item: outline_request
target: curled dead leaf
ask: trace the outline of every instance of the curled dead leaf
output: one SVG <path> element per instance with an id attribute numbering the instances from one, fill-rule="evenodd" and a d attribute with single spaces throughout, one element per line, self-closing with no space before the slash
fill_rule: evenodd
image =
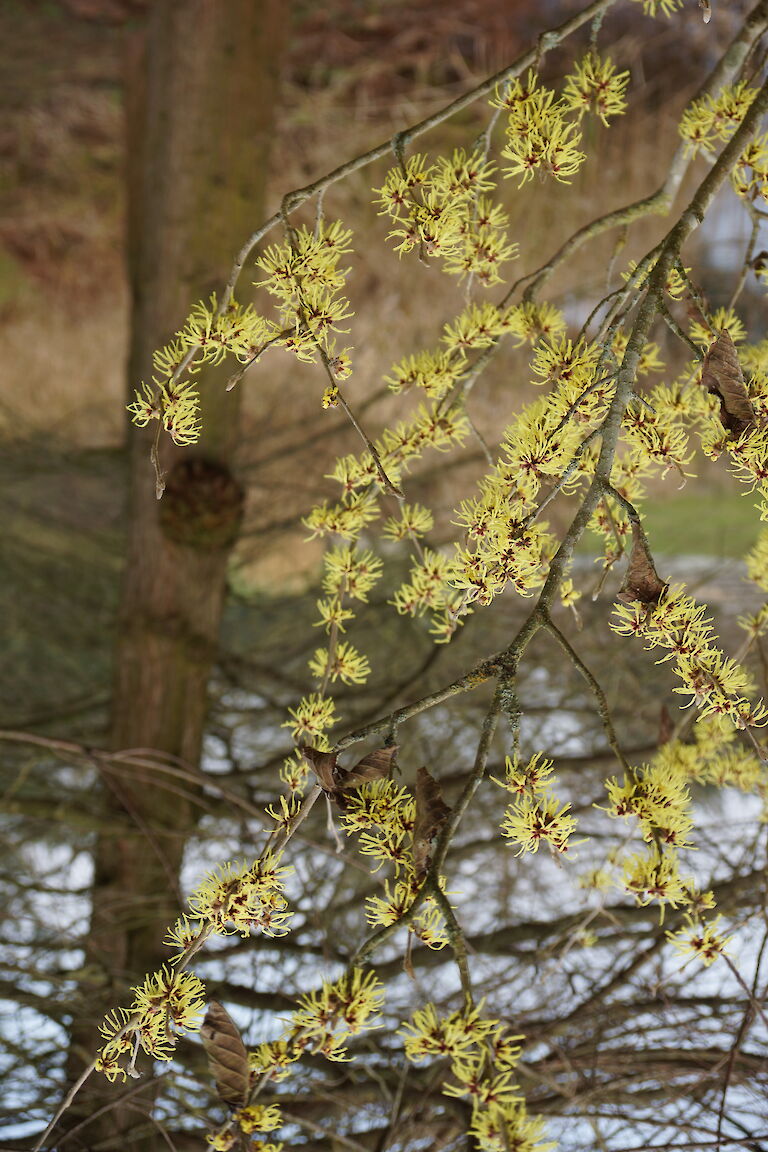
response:
<path id="1" fill-rule="evenodd" d="M 343 773 L 340 787 L 345 790 L 356 788 L 367 782 L 382 778 L 389 774 L 393 758 L 398 749 L 398 745 L 391 745 L 376 750 L 362 758 L 354 767 Z"/>
<path id="2" fill-rule="evenodd" d="M 233 1107 L 242 1107 L 248 1099 L 249 1087 L 249 1075 L 248 1054 L 237 1027 L 221 1003 L 210 1001 L 200 1032 L 201 1037 L 207 1056 L 210 1073 L 215 1082 L 217 1095 L 225 1103 Z"/>
<path id="3" fill-rule="evenodd" d="M 337 783 L 335 774 L 337 757 L 335 753 L 324 752 L 311 747 L 304 747 L 302 751 L 304 756 L 309 762 L 317 778 L 318 782 L 325 792 L 330 794 L 336 791 Z"/>
<path id="4" fill-rule="evenodd" d="M 723 426 L 738 437 L 747 427 L 755 423 L 755 413 L 749 399 L 737 353 L 729 332 L 725 328 L 710 347 L 706 355 L 702 370 L 702 383 L 710 394 L 718 396 L 720 401 L 720 418 Z"/>
<path id="5" fill-rule="evenodd" d="M 618 598 L 626 603 L 640 602 L 647 605 L 657 604 L 667 585 L 657 574 L 642 525 L 636 521 L 632 521 L 633 544 L 625 577 L 618 594 Z"/>
<path id="6" fill-rule="evenodd" d="M 422 878 L 427 872 L 431 862 L 431 851 L 432 841 L 442 830 L 451 812 L 451 808 L 443 802 L 440 786 L 424 766 L 418 769 L 415 793 L 416 797 L 416 808 L 413 835 L 413 854 L 415 871 L 418 878 Z"/>
<path id="7" fill-rule="evenodd" d="M 344 792 L 353 790 L 368 782 L 383 778 L 389 774 L 393 758 L 398 749 L 397 744 L 373 750 L 350 769 L 344 769 L 337 763 L 337 754 L 324 752 L 310 747 L 305 747 L 302 752 L 311 765 L 320 785 L 328 797 L 342 809 L 345 805 Z"/>

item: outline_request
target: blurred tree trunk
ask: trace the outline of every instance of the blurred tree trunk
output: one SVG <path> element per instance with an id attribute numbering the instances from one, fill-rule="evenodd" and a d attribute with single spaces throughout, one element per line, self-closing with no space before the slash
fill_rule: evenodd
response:
<path id="1" fill-rule="evenodd" d="M 133 309 L 129 385 L 152 377 L 152 354 L 183 322 L 192 303 L 220 287 L 243 240 L 264 215 L 264 189 L 287 5 L 277 0 L 156 0 L 129 47 L 127 86 L 128 260 Z M 131 430 L 129 535 L 115 664 L 112 747 L 151 749 L 196 767 L 200 757 L 209 675 L 216 655 L 228 556 L 239 527 L 244 495 L 233 471 L 238 434 L 238 393 L 223 390 L 230 368 L 200 374 L 204 439 L 192 449 L 177 449 L 163 436 L 160 457 L 168 478 L 165 496 L 157 501 L 150 451 L 155 428 Z M 93 1056 L 97 1020 L 108 1006 L 130 1000 L 129 985 L 168 960 L 161 943 L 165 927 L 179 916 L 178 878 L 185 841 L 196 820 L 191 784 L 161 775 L 151 778 L 114 773 L 103 784 L 110 822 L 121 821 L 121 833 L 100 836 L 95 849 L 92 916 L 87 946 L 83 1014 L 74 1025 L 69 1072 L 74 1077 Z M 113 1109 L 72 1136 L 71 1144 L 91 1147 L 114 1136 L 124 1146 L 128 1129 L 145 1125 L 150 1091 L 142 1107 L 134 1094 L 130 1110 Z M 71 1117 L 80 1121 L 117 1094 L 94 1075 L 79 1096 Z"/>

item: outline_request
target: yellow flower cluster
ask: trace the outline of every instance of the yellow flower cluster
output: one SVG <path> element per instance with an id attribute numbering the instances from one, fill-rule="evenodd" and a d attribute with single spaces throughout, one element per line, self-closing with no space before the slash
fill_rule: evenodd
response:
<path id="1" fill-rule="evenodd" d="M 324 626 L 328 632 L 334 624 L 343 632 L 345 623 L 353 617 L 353 613 L 346 607 L 347 601 L 354 600 L 365 603 L 369 593 L 379 579 L 382 571 L 382 561 L 369 550 L 362 550 L 353 545 L 335 547 L 327 550 L 324 556 L 324 571 L 322 585 L 326 597 L 316 602 L 321 618 L 318 624 Z"/>
<path id="2" fill-rule="evenodd" d="M 576 122 L 567 119 L 571 106 L 565 99 L 556 99 L 554 91 L 540 86 L 535 72 L 530 70 L 525 80 L 517 78 L 502 91 L 497 92 L 494 104 L 508 111 L 507 142 L 501 154 L 511 162 L 504 173 L 509 176 L 521 176 L 520 187 L 536 173 L 552 176 L 557 181 L 568 184 L 586 157 L 579 149 L 581 138 Z"/>
<path id="3" fill-rule="evenodd" d="M 345 810 L 341 815 L 341 823 L 348 835 L 357 834 L 360 852 L 376 861 L 372 871 L 377 871 L 386 864 L 393 866 L 394 878 L 384 882 L 384 897 L 372 896 L 366 899 L 366 919 L 371 926 L 386 926 L 398 922 L 409 908 L 420 891 L 422 883 L 415 870 L 412 841 L 416 812 L 415 799 L 409 791 L 392 780 L 385 778 L 367 783 L 350 795 Z M 429 947 L 440 950 L 447 942 L 442 916 L 432 896 L 427 896 L 415 915 L 408 921 L 408 929 L 416 938 Z"/>
<path id="4" fill-rule="evenodd" d="M 550 385 L 546 396 L 524 408 L 505 432 L 500 458 L 494 470 L 481 481 L 479 497 L 461 503 L 453 521 L 466 531 L 465 541 L 457 546 L 457 567 L 450 584 L 463 591 L 463 612 L 472 604 L 487 605 L 511 583 L 519 594 L 529 595 L 542 584 L 554 543 L 544 524 L 532 523 L 529 514 L 544 482 L 572 475 L 571 485 L 578 483 L 590 459 L 584 454 L 580 437 L 603 418 L 614 388 L 611 375 L 599 376 L 601 349 L 583 342 L 574 343 L 565 336 L 553 336 L 537 344 L 531 368 L 540 383 Z"/>
<path id="5" fill-rule="evenodd" d="M 281 725 L 290 729 L 294 741 L 299 744 L 305 743 L 319 747 L 323 747 L 326 741 L 325 733 L 336 722 L 335 705 L 333 700 L 318 693 L 313 693 L 302 698 L 296 708 L 288 710 L 292 719 Z"/>
<path id="6" fill-rule="evenodd" d="M 304 227 L 291 230 L 291 241 L 267 248 L 256 264 L 267 275 L 259 283 L 277 300 L 278 318 L 272 321 L 258 313 L 252 304 L 243 307 L 234 300 L 221 313 L 214 294 L 207 303 L 200 301 L 171 341 L 153 354 L 153 386 L 143 382 L 128 409 L 136 426 L 142 427 L 157 418 L 178 445 L 193 444 L 200 436 L 199 395 L 191 380 L 174 379 L 187 355 L 191 357 L 185 371 L 192 377 L 206 364 L 215 365 L 232 355 L 243 366 L 255 363 L 270 346 L 289 348 L 301 361 L 315 362 L 319 353 L 336 379 L 343 380 L 352 372 L 348 348 L 337 351 L 333 334 L 348 330 L 339 326 L 352 315 L 348 302 L 340 293 L 347 273 L 338 267 L 341 256 L 350 250 L 350 233 L 337 221 L 311 231 Z M 336 402 L 327 389 L 323 397 L 324 407 Z"/>
<path id="7" fill-rule="evenodd" d="M 707 923 L 699 917 L 686 915 L 683 927 L 675 932 L 667 932 L 667 938 L 681 954 L 699 958 L 705 967 L 709 966 L 724 952 L 730 938 L 720 932 L 721 915 L 717 915 Z"/>
<path id="8" fill-rule="evenodd" d="M 594 112 L 607 127 L 609 117 L 622 114 L 626 108 L 625 94 L 629 79 L 629 71 L 618 72 L 610 58 L 603 59 L 595 52 L 589 52 L 576 65 L 574 73 L 567 76 L 562 101 L 568 109 L 575 112 L 581 117 L 587 112 Z"/>
<path id="9" fill-rule="evenodd" d="M 131 415 L 133 422 L 137 427 L 144 427 L 153 419 L 159 420 L 177 445 L 188 445 L 197 441 L 201 428 L 199 417 L 200 395 L 190 380 L 173 383 L 169 380 L 160 384 L 154 389 L 142 382 L 142 392 L 135 391 L 135 401 L 126 406 Z"/>
<path id="10" fill-rule="evenodd" d="M 633 603 L 617 605 L 611 627 L 620 634 L 637 636 L 644 640 L 646 648 L 666 648 L 669 654 L 664 659 L 674 659 L 676 673 L 682 682 L 674 691 L 691 697 L 703 716 L 713 715 L 726 716 L 740 729 L 764 724 L 768 719 L 768 711 L 762 702 L 751 703 L 745 694 L 752 689 L 748 675 L 732 660 L 725 657 L 715 645 L 710 619 L 705 618 L 706 609 L 685 594 L 684 585 L 667 586 L 656 604 Z"/>
<path id="11" fill-rule="evenodd" d="M 257 285 L 263 287 L 276 299 L 279 317 L 275 342 L 293 351 L 300 361 L 315 363 L 319 350 L 331 367 L 335 362 L 337 378 L 342 379 L 350 374 L 348 348 L 337 354 L 332 333 L 344 333 L 349 330 L 340 326 L 353 315 L 348 301 L 341 293 L 348 270 L 339 269 L 339 259 L 350 250 L 351 232 L 343 227 L 338 220 L 327 226 L 323 223 L 311 230 L 303 226 L 291 230 L 289 239 L 284 243 L 268 247 L 257 261 L 257 265 L 266 275 Z"/>
<path id="12" fill-rule="evenodd" d="M 689 334 L 692 341 L 703 349 L 708 349 L 716 335 L 727 329 L 734 344 L 738 344 L 744 341 L 747 335 L 745 327 L 742 321 L 732 309 L 720 308 L 706 318 L 706 323 L 693 322 L 690 327 Z"/>
<path id="13" fill-rule="evenodd" d="M 382 1025 L 376 1018 L 380 1013 L 384 1000 L 383 984 L 372 972 L 365 973 L 359 969 L 354 969 L 335 982 L 324 982 L 320 990 L 300 996 L 298 1008 L 292 1015 L 289 1035 L 284 1040 L 293 1041 L 299 1050 L 309 1049 L 335 1061 L 349 1060 L 345 1045 L 350 1037 Z"/>
<path id="14" fill-rule="evenodd" d="M 739 125 L 757 93 L 757 89 L 750 88 L 745 80 L 731 86 L 726 86 L 716 95 L 706 95 L 693 102 L 683 115 L 679 129 L 681 137 L 685 140 L 693 154 L 700 149 L 712 153 L 717 143 L 727 141 Z"/>
<path id="15" fill-rule="evenodd" d="M 290 868 L 279 866 L 279 858 L 268 854 L 251 865 L 225 863 L 207 875 L 190 897 L 188 902 L 193 917 L 211 927 L 219 934 L 238 933 L 245 937 L 256 927 L 268 936 L 282 936 L 288 931 L 287 922 L 292 914 L 287 911 L 287 902 L 283 893 L 283 881 Z"/>
<path id="16" fill-rule="evenodd" d="M 359 790 L 351 794 L 341 818 L 341 823 L 348 835 L 354 833 L 360 834 L 359 845 L 361 852 L 377 860 L 376 871 L 386 862 L 393 864 L 396 876 L 408 866 L 411 857 L 409 840 L 413 831 L 415 815 L 415 801 L 407 789 L 388 778 L 365 783 Z"/>
<path id="17" fill-rule="evenodd" d="M 332 683 L 338 680 L 348 685 L 365 683 L 371 670 L 368 658 L 362 654 L 349 642 L 341 641 L 334 645 L 332 652 L 325 648 L 318 648 L 309 662 L 309 668 L 313 676 L 322 682 L 326 680 Z"/>
<path id="18" fill-rule="evenodd" d="M 671 848 L 663 850 L 655 843 L 646 850 L 630 856 L 624 863 L 623 876 L 623 884 L 627 891 L 633 893 L 638 904 L 647 905 L 653 902 L 658 902 L 662 910 L 662 915 L 667 904 L 674 908 L 682 904 L 687 905 L 691 902 L 692 880 L 681 878 L 677 852 Z"/>
<path id="19" fill-rule="evenodd" d="M 693 825 L 691 813 L 691 798 L 687 784 L 688 776 L 685 767 L 674 754 L 665 756 L 666 745 L 651 764 L 635 770 L 619 784 L 615 777 L 606 781 L 609 803 L 608 811 L 615 817 L 635 817 L 638 821 L 643 839 L 650 843 L 658 839 L 664 844 L 683 848 L 691 846 L 688 835 Z"/>
<path id="20" fill-rule="evenodd" d="M 394 541 L 411 540 L 421 538 L 432 529 L 434 524 L 434 519 L 431 511 L 422 505 L 402 503 L 399 516 L 389 518 L 382 527 L 382 538 Z"/>
<path id="21" fill-rule="evenodd" d="M 125 1080 L 128 1075 L 135 1075 L 134 1062 L 139 1048 L 154 1059 L 166 1061 L 172 1058 L 177 1035 L 198 1027 L 204 1004 L 204 988 L 200 980 L 193 974 L 165 967 L 146 978 L 144 982 L 133 989 L 134 999 L 129 1008 L 119 1008 L 109 1013 L 99 1029 L 105 1042 L 98 1055 L 96 1066 L 110 1081 Z"/>
<path id="22" fill-rule="evenodd" d="M 443 1094 L 466 1099 L 471 1106 L 471 1117 L 468 1132 L 483 1152 L 503 1152 L 511 1148 L 525 1152 L 546 1152 L 555 1145 L 541 1142 L 543 1127 L 541 1119 L 528 1117 L 524 1103 L 512 1078 L 521 1053 L 518 1042 L 522 1037 L 509 1034 L 506 1026 L 497 1020 L 481 1017 L 482 1004 L 441 1017 L 432 1003 L 415 1012 L 411 1020 L 401 1028 L 406 1056 L 415 1063 L 431 1057 L 450 1060 L 453 1081 L 443 1084 Z"/>
<path id="23" fill-rule="evenodd" d="M 658 385 L 645 398 L 646 402 L 635 401 L 628 406 L 622 421 L 622 439 L 630 448 L 630 460 L 623 460 L 623 467 L 637 478 L 657 469 L 663 478 L 673 467 L 683 479 L 687 476 L 686 467 L 692 459 L 684 414 L 691 409 L 681 406 L 681 391 L 674 386 Z"/>
<path id="24" fill-rule="evenodd" d="M 768 200 L 768 132 L 757 136 L 749 143 L 740 157 L 738 164 L 731 172 L 731 180 L 734 191 L 743 199 L 751 203 L 759 199 Z"/>
<path id="25" fill-rule="evenodd" d="M 683 5 L 683 0 L 635 0 L 635 2 L 642 3 L 645 14 L 652 17 L 656 17 L 660 14 L 669 18 L 676 12 L 682 9 Z"/>
<path id="26" fill-rule="evenodd" d="M 424 155 L 413 155 L 389 171 L 382 187 L 377 190 L 381 214 L 389 215 L 396 225 L 387 238 L 396 240 L 396 251 L 402 254 L 417 248 L 423 257 L 435 256 L 442 259 L 445 272 L 462 277 L 470 275 L 486 286 L 501 282 L 499 267 L 517 254 L 517 247 L 506 239 L 507 215 L 500 206 L 494 204 L 482 194 L 495 188 L 494 167 L 478 152 L 468 154 L 460 148 L 449 158 L 440 158 L 430 165 Z"/>
<path id="27" fill-rule="evenodd" d="M 576 819 L 570 815 L 570 803 L 561 805 L 552 792 L 552 779 L 553 763 L 538 752 L 522 767 L 517 757 L 506 757 L 506 775 L 503 781 L 494 778 L 494 782 L 514 795 L 515 799 L 506 810 L 501 829 L 504 836 L 519 846 L 519 852 L 537 852 L 541 844 L 547 844 L 551 850 L 562 853 L 568 850 L 570 838 L 576 827 Z"/>

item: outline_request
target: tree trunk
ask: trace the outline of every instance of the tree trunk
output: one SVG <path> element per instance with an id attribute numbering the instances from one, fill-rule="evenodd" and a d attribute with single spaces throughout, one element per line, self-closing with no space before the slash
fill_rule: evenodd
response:
<path id="1" fill-rule="evenodd" d="M 168 341 L 195 302 L 222 285 L 236 251 L 264 214 L 264 187 L 287 6 L 277 0 L 156 0 L 130 47 L 127 92 L 129 220 L 128 253 L 133 313 L 129 385 L 152 378 L 152 350 Z M 155 428 L 131 431 L 129 536 L 116 650 L 112 727 L 112 747 L 151 749 L 196 767 L 200 757 L 209 675 L 216 655 L 228 555 L 239 525 L 244 495 L 233 470 L 238 431 L 237 390 L 228 394 L 222 385 L 231 368 L 201 373 L 203 440 L 192 449 L 180 449 L 161 439 L 161 460 L 168 477 L 165 497 L 157 501 L 150 451 Z M 181 911 L 178 878 L 185 841 L 195 822 L 195 805 L 179 791 L 179 779 L 111 773 L 103 789 L 110 819 L 122 818 L 123 833 L 99 836 L 95 849 L 92 916 L 86 951 L 87 985 L 73 1035 L 68 1072 L 74 1077 L 91 1058 L 98 1041 L 94 1028 L 108 1006 L 130 1002 L 129 986 L 168 960 L 160 940 Z M 131 1108 L 113 1108 L 73 1134 L 67 1146 L 140 1146 L 152 1091 L 131 1095 Z M 80 1121 L 120 1094 L 92 1075 L 70 1115 Z"/>

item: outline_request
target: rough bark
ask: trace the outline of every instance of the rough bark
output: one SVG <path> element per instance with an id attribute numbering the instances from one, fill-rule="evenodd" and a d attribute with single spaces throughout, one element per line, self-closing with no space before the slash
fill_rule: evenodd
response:
<path id="1" fill-rule="evenodd" d="M 126 96 L 129 192 L 128 259 L 133 311 L 129 384 L 152 377 L 151 353 L 183 322 L 191 303 L 219 287 L 243 238 L 261 217 L 279 57 L 287 12 L 278 0 L 157 0 L 129 46 Z M 217 648 L 228 555 L 239 525 L 243 496 L 233 464 L 238 435 L 237 392 L 224 392 L 224 370 L 209 370 L 202 377 L 204 439 L 192 449 L 177 449 L 165 438 L 161 451 L 169 485 L 163 501 L 156 500 L 150 450 L 154 429 L 131 430 L 129 531 L 115 662 L 112 744 L 116 748 L 148 748 L 196 766 L 200 757 L 209 676 Z M 75 1076 L 93 1054 L 97 1021 L 105 1008 L 126 1001 L 129 985 L 167 959 L 160 944 L 165 926 L 179 915 L 178 877 L 185 841 L 194 823 L 194 804 L 158 780 L 134 779 L 124 773 L 103 781 L 108 815 L 122 819 L 122 832 L 99 836 L 95 849 L 92 916 L 86 954 L 88 982 L 73 1033 L 69 1072 Z M 160 1136 L 146 1137 L 151 1091 L 131 1097 L 131 1107 L 113 1108 L 71 1134 L 71 1147 L 153 1146 Z M 120 1094 L 91 1077 L 71 1115 L 80 1122 Z"/>

